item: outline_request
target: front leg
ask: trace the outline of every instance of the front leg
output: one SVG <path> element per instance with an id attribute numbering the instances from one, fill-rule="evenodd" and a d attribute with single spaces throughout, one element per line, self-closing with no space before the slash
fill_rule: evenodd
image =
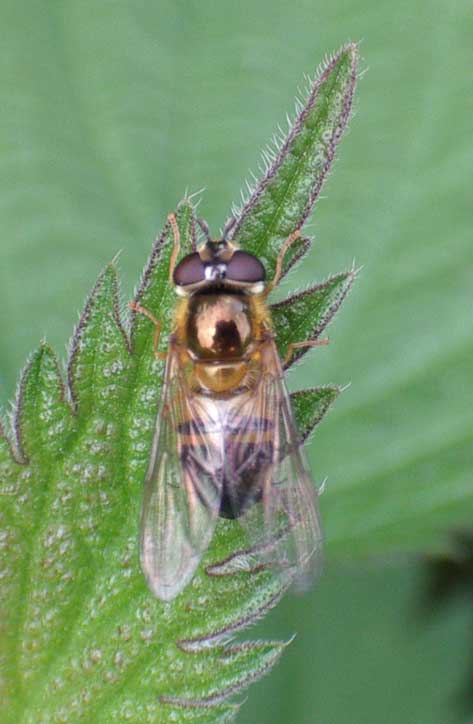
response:
<path id="1" fill-rule="evenodd" d="M 179 228 L 176 217 L 174 213 L 170 213 L 168 216 L 168 221 L 171 227 L 173 234 L 173 249 L 171 255 L 168 275 L 170 284 L 174 283 L 173 277 L 177 259 L 180 251 L 180 235 Z"/>
<path id="2" fill-rule="evenodd" d="M 148 318 L 155 326 L 155 329 L 153 337 L 153 351 L 156 359 L 160 361 L 165 361 L 167 357 L 167 353 L 158 350 L 161 332 L 161 324 L 151 312 L 136 302 L 129 302 L 128 306 L 135 312 L 142 314 Z"/>

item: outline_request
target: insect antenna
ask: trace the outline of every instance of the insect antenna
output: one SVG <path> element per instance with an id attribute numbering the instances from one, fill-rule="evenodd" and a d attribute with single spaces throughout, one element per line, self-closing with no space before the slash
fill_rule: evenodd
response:
<path id="1" fill-rule="evenodd" d="M 236 223 L 236 217 L 234 216 L 230 216 L 227 220 L 224 227 L 222 235 L 222 239 L 227 242 L 228 236 L 234 227 Z"/>
<path id="2" fill-rule="evenodd" d="M 204 219 L 198 217 L 197 222 L 206 239 L 207 243 L 211 242 L 210 233 L 208 225 Z"/>

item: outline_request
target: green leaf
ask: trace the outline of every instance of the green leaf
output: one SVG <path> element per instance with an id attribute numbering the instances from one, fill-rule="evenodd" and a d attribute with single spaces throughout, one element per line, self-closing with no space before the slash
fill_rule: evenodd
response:
<path id="1" fill-rule="evenodd" d="M 341 391 L 339 387 L 331 385 L 303 390 L 291 393 L 291 401 L 298 425 L 302 440 L 305 441 L 314 429 L 322 420 Z"/>
<path id="2" fill-rule="evenodd" d="M 271 312 L 279 351 L 283 357 L 290 343 L 317 339 L 331 321 L 348 293 L 355 278 L 355 272 L 351 271 L 334 275 L 324 282 L 299 293 L 293 295 L 281 302 L 271 306 Z M 286 367 L 288 367 L 303 355 L 309 349 L 306 347 L 295 351 Z"/>
<path id="3" fill-rule="evenodd" d="M 137 543 L 141 491 L 149 456 L 163 374 L 163 362 L 154 356 L 155 323 L 144 315 L 131 311 L 129 331 L 121 318 L 117 271 L 113 262 L 105 267 L 87 301 L 71 340 L 65 385 L 53 351 L 45 342 L 31 358 L 21 377 L 12 427 L 13 447 L 3 433 L 0 438 L 2 609 L 7 612 L 2 618 L 2 722 L 118 722 L 223 722 L 233 720 L 238 707 L 226 703 L 267 672 L 279 658 L 286 644 L 279 642 L 230 643 L 230 637 L 258 620 L 279 601 L 292 583 L 292 570 L 269 571 L 254 555 L 238 522 L 220 519 L 210 547 L 190 585 L 173 601 L 165 604 L 151 596 L 138 565 Z M 273 307 L 276 328 L 284 346 L 295 334 L 315 335 L 328 323 L 341 302 L 351 281 L 348 273 Z M 169 219 L 153 248 L 134 299 L 158 318 L 161 325 L 160 348 L 165 349 L 172 322 L 175 295 L 169 280 L 169 265 L 175 241 Z M 314 137 L 336 116 L 340 98 L 330 90 L 355 48 L 345 49 L 316 82 L 318 97 L 324 96 L 324 113 L 311 114 L 317 103 L 313 92 L 293 137 Z M 320 421 L 339 390 L 332 387 L 295 393 L 294 400 L 303 436 Z M 195 215 L 191 199 L 186 197 L 176 210 L 181 256 L 196 248 Z M 306 165 L 285 166 L 285 156 L 294 153 L 292 144 L 279 157 L 284 177 L 300 185 L 300 173 L 308 174 L 305 190 L 319 182 Z M 276 252 L 275 239 L 267 236 L 261 242 L 271 255 Z M 303 223 L 308 205 L 299 207 L 298 227 Z M 292 205 L 295 200 L 289 195 L 281 203 Z"/>
<path id="4" fill-rule="evenodd" d="M 171 721 L 226 721 L 236 710 L 221 703 L 263 674 L 280 655 L 281 644 L 246 644 L 239 648 L 218 644 L 225 637 L 249 624 L 276 603 L 290 582 L 260 570 L 253 575 L 206 576 L 204 568 L 173 605 L 156 601 L 147 590 L 136 559 L 137 507 L 129 498 L 136 480 L 141 486 L 149 447 L 143 419 L 135 419 L 141 404 L 146 407 L 150 370 L 131 355 L 119 316 L 115 269 L 105 269 L 84 308 L 70 349 L 69 380 L 77 414 L 71 427 L 71 410 L 64 401 L 63 387 L 53 354 L 45 344 L 33 357 L 21 379 L 17 417 L 21 448 L 29 455 L 31 466 L 15 464 L 7 440 L 1 437 L 2 503 L 2 605 L 11 618 L 2 619 L 2 648 L 6 675 L 2 702 L 8 702 L 1 721 L 59 720 L 65 715 L 78 721 L 117 721 L 130 712 L 135 721 Z M 223 520 L 209 555 L 211 560 L 225 558 L 244 541 L 240 531 Z M 145 292 L 152 296 L 162 277 L 149 273 Z M 62 440 L 66 429 L 70 437 L 60 456 L 50 440 Z M 34 500 L 22 495 L 17 480 L 36 493 Z M 149 414 L 154 422 L 154 399 Z M 207 709 L 203 720 L 201 706 Z"/>
<path id="5" fill-rule="evenodd" d="M 18 448 L 21 456 L 32 463 L 39 460 L 46 451 L 53 460 L 63 453 L 73 424 L 72 411 L 65 398 L 65 392 L 56 358 L 51 348 L 45 342 L 32 357 L 23 374 L 20 383 L 15 424 Z"/>
<path id="6" fill-rule="evenodd" d="M 298 101 L 299 112 L 286 137 L 281 136 L 275 139 L 274 147 L 267 148 L 263 153 L 265 172 L 263 179 L 252 190 L 242 209 L 233 210 L 237 219 L 231 238 L 262 259 L 270 277 L 274 272 L 277 255 L 285 239 L 295 230 L 301 228 L 319 195 L 334 158 L 335 150 L 349 118 L 357 75 L 358 51 L 356 44 L 348 44 L 339 51 L 320 71 L 315 80 L 310 84 L 304 101 Z M 294 246 L 286 261 L 286 272 L 303 253 L 304 239 Z"/>

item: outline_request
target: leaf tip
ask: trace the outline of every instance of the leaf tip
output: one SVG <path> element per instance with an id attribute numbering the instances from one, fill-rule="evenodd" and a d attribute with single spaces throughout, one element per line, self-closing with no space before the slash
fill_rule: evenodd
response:
<path id="1" fill-rule="evenodd" d="M 54 350 L 48 341 L 45 338 L 41 339 L 37 350 L 32 354 L 36 357 L 39 364 L 43 364 L 45 361 L 49 361 L 54 362 L 57 366 L 57 358 Z"/>
<path id="2" fill-rule="evenodd" d="M 324 386 L 300 390 L 292 393 L 291 398 L 294 408 L 302 441 L 305 442 L 325 416 L 343 389 L 336 385 L 328 385 Z"/>
<path id="3" fill-rule="evenodd" d="M 332 57 L 331 63 L 334 67 L 343 63 L 347 63 L 351 70 L 356 81 L 357 72 L 359 61 L 359 41 L 346 41 Z"/>
<path id="4" fill-rule="evenodd" d="M 120 312 L 118 274 L 114 259 L 104 267 L 86 301 L 75 328 L 69 344 L 69 350 L 67 366 L 67 380 L 74 411 L 77 411 L 78 405 L 76 389 L 76 368 L 83 344 L 84 335 L 92 319 L 99 316 L 101 311 L 110 316 L 119 331 L 127 349 L 130 350 L 130 344 L 122 324 Z"/>
<path id="5" fill-rule="evenodd" d="M 58 370 L 58 363 L 54 352 L 52 348 L 46 340 L 42 339 L 36 349 L 29 355 L 20 375 L 13 409 L 12 424 L 14 439 L 14 448 L 12 452 L 19 462 L 26 465 L 28 462 L 28 458 L 23 441 L 23 421 L 25 404 L 37 382 L 42 370 L 44 364 L 54 364 Z"/>

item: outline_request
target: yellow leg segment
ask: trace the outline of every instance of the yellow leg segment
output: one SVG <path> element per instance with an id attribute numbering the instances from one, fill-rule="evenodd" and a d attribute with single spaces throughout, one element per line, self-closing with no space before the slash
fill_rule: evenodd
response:
<path id="1" fill-rule="evenodd" d="M 172 229 L 174 240 L 174 244 L 173 249 L 170 260 L 169 271 L 169 280 L 172 285 L 173 281 L 173 275 L 180 249 L 180 234 L 175 213 L 168 214 L 168 221 L 170 224 Z"/>
<path id="2" fill-rule="evenodd" d="M 265 297 L 276 287 L 280 280 L 284 258 L 288 250 L 291 246 L 301 235 L 299 229 L 297 229 L 291 233 L 285 241 L 277 257 L 275 274 L 273 278 L 266 287 L 263 293 Z"/>
<path id="3" fill-rule="evenodd" d="M 330 343 L 328 338 L 324 338 L 320 340 L 306 341 L 294 343 L 289 343 L 286 354 L 282 362 L 283 367 L 286 367 L 289 363 L 295 351 L 302 348 L 309 347 L 325 346 Z"/>
<path id="4" fill-rule="evenodd" d="M 161 331 L 161 323 L 157 319 L 150 311 L 143 307 L 139 304 L 135 302 L 129 302 L 128 307 L 137 313 L 143 314 L 145 316 L 155 325 L 155 329 L 153 337 L 153 351 L 156 359 L 162 361 L 166 360 L 167 354 L 166 352 L 162 352 L 158 350 L 159 343 Z"/>

